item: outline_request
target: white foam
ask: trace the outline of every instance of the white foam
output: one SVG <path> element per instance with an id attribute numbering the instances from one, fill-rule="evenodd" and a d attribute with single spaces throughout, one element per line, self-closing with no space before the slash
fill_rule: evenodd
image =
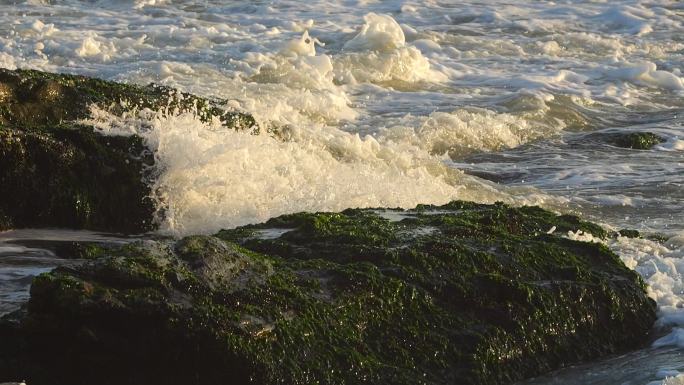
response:
<path id="1" fill-rule="evenodd" d="M 391 52 L 397 49 L 405 46 L 405 38 L 404 33 L 401 27 L 391 16 L 380 14 L 370 13 L 364 16 L 365 23 L 354 38 L 344 44 L 344 49 L 354 51 L 368 51 Z"/>
<path id="2" fill-rule="evenodd" d="M 610 77 L 643 85 L 671 90 L 684 90 L 684 80 L 680 77 L 670 72 L 662 70 L 658 70 L 656 64 L 651 62 L 646 61 L 641 63 L 631 64 L 626 64 L 621 68 L 610 70 L 606 73 Z"/>
<path id="3" fill-rule="evenodd" d="M 14 70 L 17 68 L 15 62 L 14 58 L 10 55 L 6 53 L 2 52 L 0 52 L 0 68 L 4 68 L 12 70 Z"/>
<path id="4" fill-rule="evenodd" d="M 414 42 L 415 46 L 407 46 L 405 36 L 402 28 L 391 16 L 370 13 L 364 16 L 365 23 L 355 37 L 344 44 L 344 52 L 335 59 L 335 79 L 340 82 L 347 83 L 370 82 L 382 82 L 396 80 L 406 82 L 428 81 L 433 82 L 442 82 L 448 80 L 448 75 L 434 69 L 429 61 L 416 46 L 421 47 L 428 50 L 439 50 L 439 45 L 433 41 L 420 41 Z"/>
<path id="5" fill-rule="evenodd" d="M 682 275 L 684 271 L 684 245 L 681 241 L 684 234 L 673 235 L 664 245 L 647 239 L 619 237 L 610 243 L 611 248 L 615 249 L 627 266 L 637 271 L 644 279 L 648 285 L 648 293 L 658 303 L 658 320 L 655 326 L 664 330 L 674 327 L 671 333 L 654 342 L 653 347 L 672 346 L 684 347 L 684 284 L 684 279 Z"/>
<path id="6" fill-rule="evenodd" d="M 533 140 L 552 135 L 562 129 L 562 124 L 552 127 L 536 124 L 530 119 L 506 113 L 499 114 L 491 110 L 471 108 L 469 109 L 459 109 L 449 113 L 445 112 L 434 112 L 427 117 L 407 118 L 403 120 L 401 124 L 385 129 L 382 134 L 386 138 L 395 142 L 408 142 L 433 154 L 440 155 L 449 155 L 452 159 L 457 159 L 474 152 L 485 151 L 493 151 L 515 147 Z"/>
<path id="7" fill-rule="evenodd" d="M 288 41 L 283 47 L 280 52 L 284 55 L 289 56 L 316 56 L 316 50 L 315 48 L 316 44 L 323 46 L 325 45 L 318 40 L 318 39 L 310 37 L 308 31 L 304 31 L 303 35 L 299 38 Z"/>
<path id="8" fill-rule="evenodd" d="M 634 34 L 640 36 L 647 34 L 653 31 L 653 27 L 648 21 L 655 16 L 654 12 L 646 9 L 627 6 L 612 7 L 596 17 L 597 21 L 604 23 L 609 28 L 619 30 L 626 33 Z"/>
<path id="9" fill-rule="evenodd" d="M 664 150 L 673 151 L 684 151 L 684 140 L 678 138 L 678 137 L 674 137 L 669 139 L 667 139 L 669 140 L 665 143 L 658 146 L 657 147 Z"/>
<path id="10" fill-rule="evenodd" d="M 349 207 L 399 207 L 410 208 L 422 202 L 444 203 L 458 198 L 492 202 L 509 199 L 505 194 L 442 164 L 439 160 L 420 150 L 375 139 L 328 129 L 322 126 L 290 133 L 292 141 L 282 141 L 266 135 L 254 135 L 221 128 L 220 123 L 202 123 L 193 113 L 169 114 L 147 111 L 116 118 L 95 107 L 93 118 L 87 122 L 110 134 L 129 134 L 134 132 L 143 136 L 154 151 L 159 170 L 153 186 L 160 204 L 160 219 L 163 232 L 175 235 L 215 232 L 219 229 L 263 221 L 278 215 L 299 211 L 336 211 Z"/>
<path id="11" fill-rule="evenodd" d="M 656 376 L 660 379 L 664 379 L 668 377 L 675 377 L 679 375 L 681 373 L 677 370 L 668 368 L 661 368 L 656 372 Z"/>
<path id="12" fill-rule="evenodd" d="M 606 241 L 589 233 L 583 231 L 578 229 L 574 231 L 571 230 L 567 232 L 566 237 L 569 239 L 582 242 L 595 243 L 601 243 L 605 245 Z"/>
<path id="13" fill-rule="evenodd" d="M 669 376 L 665 378 L 660 381 L 653 381 L 648 383 L 647 385 L 684 385 L 684 375 L 677 375 L 675 376 Z"/>
<path id="14" fill-rule="evenodd" d="M 678 2 L 574 2 L 571 7 L 548 2 L 464 1 L 455 6 L 451 2 L 339 1 L 292 2 L 127 0 L 89 2 L 27 0 L 5 8 L 0 16 L 0 67 L 69 72 L 140 84 L 155 82 L 205 96 L 227 99 L 225 108 L 251 113 L 262 128 L 277 128 L 279 137 L 225 131 L 215 123 L 201 123 L 192 112 L 135 110 L 118 117 L 94 107 L 90 121 L 107 135 L 141 134 L 157 151 L 154 185 L 162 231 L 172 234 L 207 233 L 299 210 L 338 210 L 350 207 L 387 206 L 411 207 L 418 203 L 441 203 L 457 198 L 488 202 L 539 204 L 560 211 L 581 207 L 589 218 L 604 218 L 605 212 L 622 227 L 647 225 L 669 234 L 678 226 L 676 189 L 655 199 L 646 195 L 655 185 L 666 189 L 679 184 L 677 153 L 684 150 L 681 127 L 668 127 L 667 141 L 627 162 L 612 162 L 614 153 L 587 154 L 582 145 L 542 156 L 538 163 L 525 163 L 526 156 L 554 147 L 533 143 L 541 138 L 560 142 L 562 130 L 590 130 L 637 116 L 646 119 L 666 117 L 684 108 L 682 68 L 684 21 Z M 640 239 L 621 238 L 605 242 L 649 283 L 649 293 L 658 303 L 658 329 L 684 328 L 681 237 L 673 236 L 667 244 Z M 538 170 L 556 170 L 533 182 L 557 195 L 553 196 L 526 186 L 527 176 L 511 189 L 474 178 L 452 168 L 468 159 L 485 159 L 494 175 L 506 166 L 505 175 L 536 175 Z M 522 150 L 487 157 L 474 154 L 526 145 Z M 574 231 L 566 236 L 577 240 L 602 241 Z M 668 185 L 653 175 L 668 171 Z M 678 340 L 672 336 L 662 341 L 677 345 Z M 652 157 L 644 164 L 639 156 Z"/>
<path id="15" fill-rule="evenodd" d="M 653 347 L 676 346 L 684 349 L 684 329 L 680 328 L 675 328 L 666 336 L 662 337 L 652 343 Z"/>

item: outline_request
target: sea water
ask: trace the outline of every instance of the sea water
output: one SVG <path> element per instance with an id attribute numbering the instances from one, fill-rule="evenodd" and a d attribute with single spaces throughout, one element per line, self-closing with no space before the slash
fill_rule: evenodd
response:
<path id="1" fill-rule="evenodd" d="M 649 293 L 660 305 L 653 346 L 634 353 L 555 373 L 533 384 L 682 384 L 684 369 L 684 189 L 684 3 L 676 1 L 402 1 L 345 0 L 319 1 L 120 0 L 0 0 L 0 66 L 80 74 L 136 84 L 159 83 L 200 95 L 225 99 L 225 109 L 251 113 L 262 127 L 276 128 L 280 135 L 255 135 L 223 129 L 217 122 L 202 123 L 192 112 L 132 111 L 118 117 L 95 105 L 88 121 L 106 135 L 141 135 L 154 151 L 157 170 L 150 182 L 160 207 L 160 233 L 175 236 L 211 232 L 297 211 L 339 210 L 350 207 L 412 207 L 420 203 L 442 204 L 454 199 L 538 205 L 555 211 L 574 213 L 614 229 L 631 228 L 664 240 L 618 238 L 607 243 L 649 283 Z M 608 134 L 646 131 L 656 133 L 666 141 L 649 150 L 623 149 L 600 139 Z M 600 241 L 581 233 L 563 234 L 584 241 Z"/>

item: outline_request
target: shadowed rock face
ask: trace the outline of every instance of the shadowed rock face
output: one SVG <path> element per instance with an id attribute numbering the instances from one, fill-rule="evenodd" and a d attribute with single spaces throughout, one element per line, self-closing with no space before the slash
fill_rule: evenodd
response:
<path id="1" fill-rule="evenodd" d="M 538 208 L 453 202 L 443 207 L 420 206 L 415 210 L 349 210 L 339 213 L 303 213 L 278 217 L 263 224 L 225 230 L 213 236 L 194 236 L 177 241 L 146 241 L 114 249 L 92 250 L 93 261 L 74 269 L 59 268 L 34 280 L 28 309 L 5 318 L 0 325 L 0 337 L 11 343 L 0 346 L 0 378 L 27 378 L 31 384 L 361 384 L 505 384 L 563 366 L 635 347 L 645 339 L 655 318 L 655 303 L 646 297 L 643 281 L 604 245 L 572 241 L 561 235 L 578 229 L 602 238 L 608 236 L 602 228 L 570 216 L 558 216 Z"/>
<path id="2" fill-rule="evenodd" d="M 220 102 L 180 93 L 168 88 L 150 85 L 146 87 L 122 84 L 78 76 L 52 74 L 34 71 L 0 69 L 0 230 L 16 227 L 59 227 L 82 228 L 130 233 L 144 232 L 155 228 L 152 219 L 155 208 L 151 192 L 143 180 L 154 160 L 140 137 L 105 137 L 94 132 L 93 128 L 76 124 L 75 120 L 88 117 L 90 104 L 96 104 L 117 114 L 131 108 L 157 110 L 167 106 L 182 110 L 197 109 L 202 119 L 218 118 L 227 126 L 239 129 L 252 129 L 256 127 L 253 119 L 248 115 L 226 112 L 218 107 Z"/>
<path id="3" fill-rule="evenodd" d="M 71 126 L 40 130 L 0 127 L 0 211 L 5 219 L 0 221 L 0 228 L 25 227 L 59 227 L 82 228 L 132 233 L 142 232 L 153 229 L 152 219 L 155 209 L 150 190 L 143 181 L 143 173 L 145 166 L 153 165 L 153 157 L 145 148 L 140 137 L 103 137 L 93 132 L 92 128 Z"/>

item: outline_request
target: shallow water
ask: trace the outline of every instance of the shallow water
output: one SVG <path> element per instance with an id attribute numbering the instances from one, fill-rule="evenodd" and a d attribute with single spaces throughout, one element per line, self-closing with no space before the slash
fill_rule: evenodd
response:
<path id="1" fill-rule="evenodd" d="M 72 266 L 83 262 L 82 260 L 72 259 L 65 259 L 56 253 L 59 245 L 74 242 L 102 243 L 111 244 L 123 244 L 131 241 L 136 238 L 123 238 L 108 234 L 104 234 L 86 231 L 80 231 L 40 229 L 24 229 L 0 232 L 0 315 L 15 311 L 28 301 L 29 297 L 30 284 L 35 276 L 49 271 L 59 266 Z"/>
<path id="2" fill-rule="evenodd" d="M 225 108 L 251 112 L 263 126 L 278 127 L 282 137 L 238 133 L 200 122 L 194 114 L 144 111 L 116 117 L 96 108 L 90 121 L 108 135 L 139 133 L 155 151 L 159 174 L 152 182 L 163 205 L 162 234 L 208 233 L 296 211 L 339 210 L 350 207 L 412 207 L 419 203 L 441 204 L 453 199 L 540 205 L 557 211 L 577 213 L 615 229 L 632 228 L 668 241 L 619 239 L 610 243 L 628 265 L 643 275 L 660 307 L 659 334 L 673 332 L 660 349 L 644 349 L 631 358 L 572 369 L 567 385 L 574 376 L 592 384 L 645 383 L 657 380 L 667 366 L 682 371 L 678 355 L 684 346 L 684 198 L 684 67 L 684 3 L 676 1 L 576 1 L 568 2 L 343 0 L 330 1 L 96 0 L 0 0 L 0 65 L 91 75 L 125 82 L 165 84 L 202 95 L 229 99 Z M 600 138 L 603 133 L 653 131 L 667 140 L 650 150 L 630 150 L 612 146 Z M 615 362 L 628 363 L 642 374 L 623 377 L 624 368 Z M 602 371 L 609 373 L 601 377 L 580 377 Z"/>

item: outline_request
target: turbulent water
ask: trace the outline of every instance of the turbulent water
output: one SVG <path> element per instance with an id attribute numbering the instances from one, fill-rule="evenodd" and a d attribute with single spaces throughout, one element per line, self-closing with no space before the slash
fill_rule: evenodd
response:
<path id="1" fill-rule="evenodd" d="M 297 211 L 339 210 L 350 207 L 412 207 L 419 203 L 441 204 L 453 199 L 540 205 L 558 211 L 576 213 L 615 229 L 630 228 L 667 238 L 666 242 L 620 238 L 610 243 L 628 265 L 643 275 L 661 309 L 657 327 L 664 336 L 651 347 L 631 355 L 558 373 L 534 383 L 593 384 L 684 384 L 684 358 L 684 166 L 684 3 L 675 1 L 414 1 L 351 1 L 85 0 L 0 0 L 0 66 L 82 74 L 131 83 L 160 83 L 205 96 L 228 99 L 226 108 L 251 113 L 262 126 L 277 129 L 279 136 L 228 131 L 216 124 L 202 123 L 194 114 L 169 111 L 134 111 L 124 116 L 113 116 L 95 107 L 90 122 L 109 135 L 138 133 L 155 151 L 158 171 L 152 182 L 160 208 L 161 232 L 174 235 L 211 232 Z M 621 149 L 600 140 L 601 134 L 653 131 L 667 140 L 650 150 Z M 579 233 L 570 236 L 591 241 Z"/>

